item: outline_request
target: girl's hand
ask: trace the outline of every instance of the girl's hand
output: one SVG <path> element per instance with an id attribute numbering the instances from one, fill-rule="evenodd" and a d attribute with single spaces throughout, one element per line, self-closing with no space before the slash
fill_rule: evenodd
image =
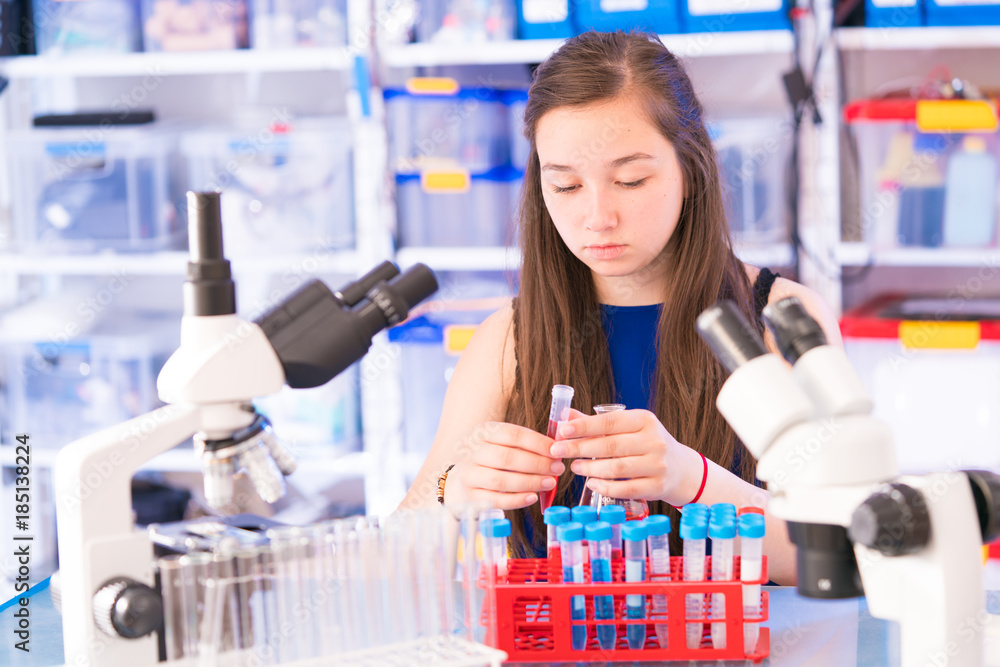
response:
<path id="1" fill-rule="evenodd" d="M 577 476 L 590 477 L 587 484 L 591 490 L 613 498 L 659 500 L 678 505 L 688 501 L 696 492 L 701 479 L 702 463 L 698 453 L 678 442 L 663 426 L 655 415 L 647 410 L 626 410 L 591 416 L 581 416 L 561 425 L 549 452 L 553 458 L 574 458 L 570 468 Z"/>
<path id="2" fill-rule="evenodd" d="M 565 467 L 560 458 L 554 458 L 549 454 L 554 440 L 528 428 L 501 422 L 486 422 L 478 426 L 472 433 L 468 456 L 452 468 L 446 481 L 445 502 L 456 515 L 462 504 L 470 502 L 501 509 L 516 509 L 529 506 L 538 501 L 540 492 L 554 488 Z"/>

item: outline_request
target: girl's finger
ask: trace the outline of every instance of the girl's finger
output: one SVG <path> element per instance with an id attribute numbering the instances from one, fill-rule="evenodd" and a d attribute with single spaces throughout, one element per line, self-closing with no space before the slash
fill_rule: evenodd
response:
<path id="1" fill-rule="evenodd" d="M 517 448 L 500 446 L 484 446 L 476 449 L 472 457 L 473 462 L 486 468 L 537 475 L 561 475 L 565 467 L 562 461 Z"/>
<path id="2" fill-rule="evenodd" d="M 537 493 L 555 488 L 556 484 L 556 478 L 552 476 L 547 476 L 517 473 L 482 467 L 477 467 L 470 470 L 466 475 L 465 483 L 468 487 L 503 493 Z"/>
<path id="3" fill-rule="evenodd" d="M 483 489 L 470 489 L 468 496 L 471 501 L 504 510 L 511 510 L 524 508 L 538 502 L 538 495 L 533 493 L 523 494 L 512 494 L 500 493 Z"/>

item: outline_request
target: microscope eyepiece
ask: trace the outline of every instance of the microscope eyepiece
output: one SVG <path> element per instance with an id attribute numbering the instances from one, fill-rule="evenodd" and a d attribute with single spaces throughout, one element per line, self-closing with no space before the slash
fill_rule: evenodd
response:
<path id="1" fill-rule="evenodd" d="M 715 355 L 730 373 L 754 358 L 767 354 L 767 350 L 756 329 L 751 326 L 732 301 L 722 301 L 707 309 L 699 315 L 696 322 L 697 330 L 702 339 L 709 345 Z"/>
<path id="2" fill-rule="evenodd" d="M 803 354 L 816 347 L 828 344 L 826 337 L 818 322 L 807 313 L 797 297 L 789 297 L 767 306 L 763 310 L 763 319 L 774 336 L 782 356 L 790 363 L 794 365 Z"/>
<path id="3" fill-rule="evenodd" d="M 236 313 L 235 290 L 229 261 L 224 258 L 221 215 L 220 192 L 198 192 L 188 191 L 187 196 L 190 259 L 187 266 L 187 280 L 183 287 L 185 316 L 198 316 L 230 315 Z"/>

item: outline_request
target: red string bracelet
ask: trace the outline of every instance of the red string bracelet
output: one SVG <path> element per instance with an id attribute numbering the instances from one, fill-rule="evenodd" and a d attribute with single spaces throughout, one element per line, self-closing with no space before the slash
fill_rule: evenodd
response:
<path id="1" fill-rule="evenodd" d="M 703 476 L 698 490 L 694 498 L 689 504 L 696 503 L 701 497 L 707 483 L 708 467 L 708 462 L 705 456 L 699 452 L 703 462 Z M 673 506 L 677 509 L 681 509 L 681 506 Z"/>

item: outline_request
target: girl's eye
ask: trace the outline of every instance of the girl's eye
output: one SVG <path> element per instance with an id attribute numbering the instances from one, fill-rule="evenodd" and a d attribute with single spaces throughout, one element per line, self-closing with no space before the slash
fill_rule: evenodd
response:
<path id="1" fill-rule="evenodd" d="M 620 183 L 621 186 L 628 189 L 637 188 L 641 186 L 645 182 L 645 178 L 639 180 L 631 182 L 624 182 Z"/>
<path id="2" fill-rule="evenodd" d="M 562 187 L 553 185 L 553 193 L 566 193 L 574 190 L 579 186 L 573 185 L 575 186 Z"/>

